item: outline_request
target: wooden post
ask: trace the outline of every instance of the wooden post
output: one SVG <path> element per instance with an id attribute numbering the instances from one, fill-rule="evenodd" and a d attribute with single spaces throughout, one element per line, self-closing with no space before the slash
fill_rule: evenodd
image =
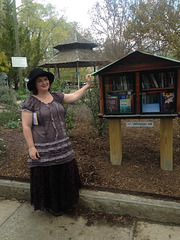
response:
<path id="1" fill-rule="evenodd" d="M 60 71 L 58 66 L 58 79 L 60 79 Z"/>
<path id="2" fill-rule="evenodd" d="M 161 169 L 164 170 L 169 170 L 169 171 L 173 170 L 173 119 L 171 118 L 161 118 L 160 121 L 160 161 Z"/>
<path id="3" fill-rule="evenodd" d="M 121 119 L 117 118 L 118 119 L 113 118 L 115 119 L 109 119 L 109 132 L 110 150 L 110 158 L 112 165 L 121 165 L 122 159 L 122 140 L 121 123 Z"/>

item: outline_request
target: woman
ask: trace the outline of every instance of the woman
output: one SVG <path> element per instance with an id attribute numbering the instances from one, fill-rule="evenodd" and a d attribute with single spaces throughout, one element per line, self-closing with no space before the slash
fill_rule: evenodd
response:
<path id="1" fill-rule="evenodd" d="M 41 210 L 48 209 L 54 216 L 61 216 L 63 211 L 69 208 L 78 201 L 79 195 L 79 189 L 81 185 L 78 169 L 71 143 L 67 135 L 65 121 L 65 111 L 63 104 L 73 103 L 80 99 L 84 95 L 91 84 L 91 74 L 86 75 L 87 84 L 85 86 L 73 93 L 67 94 L 60 92 L 50 92 L 51 85 L 54 80 L 54 76 L 51 72 L 47 72 L 40 68 L 36 68 L 30 72 L 29 79 L 27 84 L 28 90 L 32 92 L 32 95 L 25 100 L 22 107 L 22 121 L 23 131 L 29 150 L 28 165 L 30 169 L 31 203 L 34 207 L 35 210 Z"/>

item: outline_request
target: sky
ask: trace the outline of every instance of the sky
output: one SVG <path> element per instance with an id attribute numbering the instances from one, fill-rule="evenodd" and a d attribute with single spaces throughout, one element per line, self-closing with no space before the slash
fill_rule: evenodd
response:
<path id="1" fill-rule="evenodd" d="M 90 18 L 90 17 L 87 12 L 88 12 L 89 8 L 90 10 L 97 0 L 34 0 L 40 3 L 46 3 L 44 4 L 50 3 L 54 6 L 58 7 L 57 8 L 57 10 L 60 14 L 60 16 L 62 15 L 62 11 L 64 11 L 65 14 L 64 14 L 67 18 L 68 21 L 75 21 L 80 23 L 80 25 L 84 27 L 84 28 L 89 27 L 91 23 Z M 20 6 L 21 0 L 16 0 L 16 5 L 18 8 L 19 4 Z"/>

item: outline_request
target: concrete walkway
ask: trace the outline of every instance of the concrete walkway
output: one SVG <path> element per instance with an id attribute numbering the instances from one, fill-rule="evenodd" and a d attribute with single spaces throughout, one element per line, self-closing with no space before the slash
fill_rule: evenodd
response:
<path id="1" fill-rule="evenodd" d="M 47 212 L 34 211 L 32 206 L 29 203 L 30 198 L 29 189 L 29 184 L 12 181 L 0 180 L 0 239 L 5 240 L 29 240 L 33 239 L 42 240 L 77 240 L 89 240 L 93 239 L 98 240 L 104 239 L 137 240 L 180 240 L 180 203 L 160 200 L 156 200 L 134 196 L 115 193 L 88 190 L 82 189 L 80 192 L 80 199 L 77 207 L 85 208 L 94 211 L 111 214 L 126 215 L 132 216 L 133 221 L 129 221 L 128 224 L 121 224 L 121 221 L 114 222 L 111 224 L 96 219 L 90 224 L 88 224 L 88 220 L 80 216 L 77 217 L 70 214 L 66 214 L 60 217 L 55 217 Z M 17 200 L 12 200 L 13 198 Z"/>
<path id="2" fill-rule="evenodd" d="M 87 219 L 80 217 L 75 218 L 66 214 L 60 217 L 55 217 L 45 211 L 43 212 L 38 211 L 34 212 L 32 206 L 27 202 L 22 203 L 16 200 L 6 200 L 0 199 L 0 239 L 5 240 L 78 240 L 151 240 L 180 240 L 180 226 L 168 225 L 141 221 L 136 219 L 128 224 L 125 225 L 117 224 L 112 225 L 104 222 L 95 221 L 90 225 L 87 224 Z"/>

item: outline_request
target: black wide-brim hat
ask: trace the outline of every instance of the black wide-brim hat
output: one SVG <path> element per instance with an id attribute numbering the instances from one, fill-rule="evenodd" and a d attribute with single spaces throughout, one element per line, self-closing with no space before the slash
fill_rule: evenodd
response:
<path id="1" fill-rule="evenodd" d="M 54 80 L 54 75 L 50 72 L 44 71 L 44 70 L 40 68 L 36 68 L 32 70 L 29 75 L 29 80 L 27 84 L 27 87 L 29 91 L 32 91 L 35 86 L 35 80 L 38 78 L 36 77 L 44 76 L 48 76 L 46 77 L 50 80 L 49 81 L 51 85 Z"/>

